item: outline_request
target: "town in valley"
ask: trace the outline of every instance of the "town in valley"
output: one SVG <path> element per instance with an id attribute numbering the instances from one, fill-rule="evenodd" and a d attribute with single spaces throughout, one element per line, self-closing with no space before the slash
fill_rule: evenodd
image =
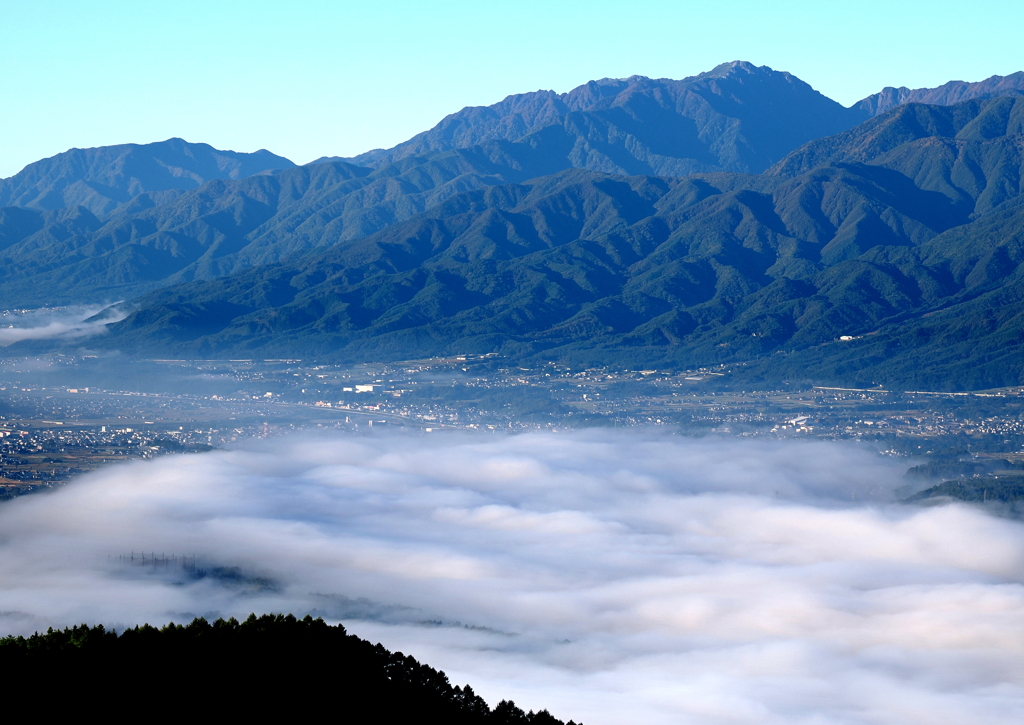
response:
<path id="1" fill-rule="evenodd" d="M 100 466 L 170 454 L 192 454 L 236 446 L 254 438 L 278 436 L 304 430 L 341 429 L 365 435 L 396 428 L 415 435 L 443 435 L 454 430 L 505 433 L 597 427 L 656 427 L 674 435 L 857 441 L 881 455 L 907 458 L 908 484 L 892 494 L 896 500 L 944 481 L 995 482 L 1011 501 L 1024 473 L 1024 387 L 969 392 L 905 391 L 820 386 L 799 382 L 759 389 L 744 383 L 742 366 L 731 365 L 685 370 L 575 369 L 555 362 L 525 369 L 494 355 L 464 355 L 393 363 L 326 365 L 295 360 L 108 360 L 93 356 L 54 355 L 0 360 L 0 496 L 7 498 L 62 485 Z"/>

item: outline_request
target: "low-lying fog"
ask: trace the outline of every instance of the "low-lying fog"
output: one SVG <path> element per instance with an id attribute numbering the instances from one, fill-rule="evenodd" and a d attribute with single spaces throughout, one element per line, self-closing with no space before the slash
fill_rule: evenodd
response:
<path id="1" fill-rule="evenodd" d="M 32 310 L 0 313 L 0 348 L 24 340 L 36 340 L 58 338 L 74 338 L 85 337 L 103 332 L 107 325 L 122 320 L 127 316 L 127 312 L 117 307 L 104 305 L 81 305 L 59 308 L 43 308 Z"/>
<path id="2" fill-rule="evenodd" d="M 0 505 L 0 631 L 21 632 L 84 621 L 120 626 L 272 611 L 313 612 L 446 671 L 456 685 L 468 682 L 493 704 L 502 697 L 591 725 L 610 723 L 922 723 L 1024 723 L 1024 525 L 959 504 L 917 509 L 887 502 L 907 463 L 883 459 L 851 444 L 694 439 L 651 432 L 605 430 L 508 436 L 451 434 L 307 437 L 254 441 L 242 450 L 161 459 L 107 468 L 53 492 Z M 196 554 L 203 578 L 178 569 L 121 564 L 119 554 Z"/>

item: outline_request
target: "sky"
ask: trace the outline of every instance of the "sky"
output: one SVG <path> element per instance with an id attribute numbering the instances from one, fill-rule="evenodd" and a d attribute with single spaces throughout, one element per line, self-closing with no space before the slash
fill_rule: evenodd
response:
<path id="1" fill-rule="evenodd" d="M 465 106 L 492 104 L 513 93 L 550 89 L 563 92 L 592 79 L 635 75 L 681 78 L 707 70 L 724 61 L 743 60 L 791 72 L 846 106 L 886 86 L 932 87 L 953 79 L 973 81 L 1024 69 L 1019 50 L 1019 29 L 1024 26 L 1024 3 L 979 0 L 969 5 L 930 1 L 830 3 L 800 1 L 670 2 L 626 2 L 534 0 L 430 3 L 381 0 L 372 2 L 152 1 L 0 0 L 0 177 L 11 176 L 27 164 L 74 147 L 150 142 L 176 137 L 242 152 L 264 148 L 303 164 L 321 156 L 348 156 L 401 142 Z"/>
<path id="2" fill-rule="evenodd" d="M 245 443 L 237 450 L 174 456 L 107 467 L 51 492 L 18 498 L 0 506 L 0 632 L 23 632 L 82 622 L 116 628 L 269 612 L 312 613 L 445 671 L 454 684 L 469 684 L 493 706 L 502 699 L 589 725 L 963 725 L 1015 725 L 1024 719 L 1024 523 L 960 504 L 920 507 L 890 503 L 909 461 L 882 457 L 855 443 L 681 437 L 666 430 L 602 430 L 521 434 L 305 434 Z M 140 553 L 196 557 L 202 579 L 174 567 L 140 566 Z M 215 566 L 235 570 L 236 576 L 217 578 Z"/>

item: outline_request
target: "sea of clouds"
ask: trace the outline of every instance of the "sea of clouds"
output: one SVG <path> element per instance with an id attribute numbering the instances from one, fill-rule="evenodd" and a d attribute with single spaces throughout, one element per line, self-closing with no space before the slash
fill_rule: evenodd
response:
<path id="1" fill-rule="evenodd" d="M 941 724 L 1024 723 L 1024 525 L 964 505 L 913 507 L 890 502 L 907 463 L 882 458 L 855 444 L 692 438 L 650 431 L 592 430 L 578 433 L 300 436 L 252 442 L 241 449 L 119 465 L 86 476 L 55 492 L 21 498 L 0 506 L 0 632 L 24 632 L 83 621 L 118 626 L 273 611 L 312 612 L 446 671 L 455 684 L 469 683 L 493 704 L 502 698 L 589 724 Z M 207 575 L 121 563 L 120 555 L 194 554 Z"/>
<path id="2" fill-rule="evenodd" d="M 20 341 L 59 338 L 79 338 L 89 336 L 103 332 L 107 325 L 124 319 L 127 315 L 126 310 L 106 305 L 82 305 L 57 308 L 43 308 L 32 310 L 0 313 L 0 348 Z M 109 311 L 97 317 L 104 309 Z"/>

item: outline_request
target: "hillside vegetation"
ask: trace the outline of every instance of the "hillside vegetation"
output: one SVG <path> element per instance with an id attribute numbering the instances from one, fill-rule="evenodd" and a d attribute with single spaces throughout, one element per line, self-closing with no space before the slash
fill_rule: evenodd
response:
<path id="1" fill-rule="evenodd" d="M 562 725 L 546 711 L 525 713 L 511 701 L 502 701 L 493 709 L 469 687 L 452 687 L 445 674 L 407 656 L 348 634 L 342 625 L 328 626 L 323 620 L 279 615 L 251 616 L 243 622 L 219 619 L 211 624 L 200 617 L 185 625 L 131 627 L 119 634 L 99 626 L 82 626 L 25 637 L 0 638 L 0 660 L 6 691 L 41 700 L 59 687 L 61 702 L 79 712 L 95 712 L 101 708 L 152 707 L 158 700 L 162 709 L 181 715 L 199 709 L 212 714 L 238 716 L 322 715 L 329 711 L 343 721 L 405 723 L 430 721 L 457 724 L 503 725 L 508 724 Z"/>

